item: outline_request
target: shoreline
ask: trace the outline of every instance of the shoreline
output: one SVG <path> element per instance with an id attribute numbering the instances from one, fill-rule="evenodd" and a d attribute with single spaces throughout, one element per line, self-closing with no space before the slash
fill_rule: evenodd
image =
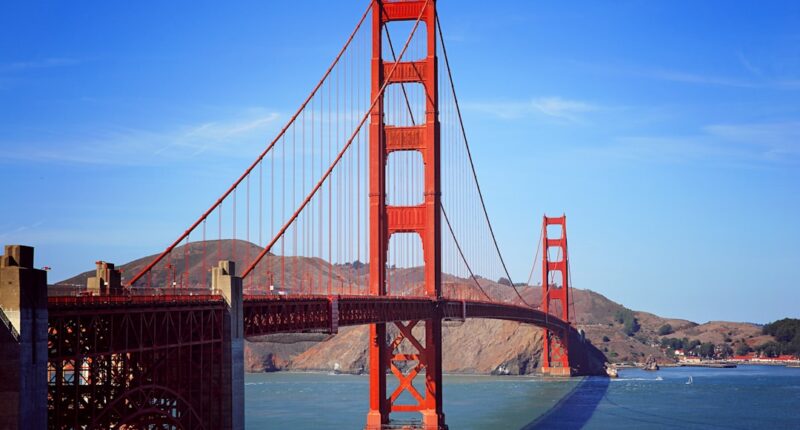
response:
<path id="1" fill-rule="evenodd" d="M 525 379 L 556 380 L 562 379 L 565 380 L 582 378 L 583 377 L 563 378 L 555 378 L 537 373 L 521 375 L 506 375 L 475 373 L 444 373 L 443 376 L 492 378 Z M 300 375 L 359 376 L 368 376 L 368 373 L 353 373 L 343 372 L 335 373 L 330 371 L 320 370 L 277 370 L 279 371 L 259 372 L 244 372 L 247 375 L 281 374 Z M 782 367 L 800 369 L 800 365 L 790 365 L 766 363 L 736 363 L 746 366 Z M 691 366 L 684 366 L 674 364 L 661 366 L 662 369 L 667 369 L 691 367 L 714 369 L 723 368 L 721 367 L 704 365 L 704 366 L 693 365 Z M 633 365 L 627 365 L 623 366 L 617 366 L 617 369 L 622 370 L 636 369 L 643 370 L 641 367 Z"/>
<path id="2" fill-rule="evenodd" d="M 738 366 L 764 366 L 777 367 L 800 368 L 800 362 L 797 363 L 793 362 L 788 363 L 782 362 L 765 362 L 737 361 L 732 360 L 728 361 L 719 361 L 691 362 L 663 363 L 658 363 L 660 368 L 698 367 L 715 368 L 735 368 Z M 639 363 L 635 364 L 626 363 L 620 364 L 610 363 L 618 369 L 643 369 L 644 365 Z"/>

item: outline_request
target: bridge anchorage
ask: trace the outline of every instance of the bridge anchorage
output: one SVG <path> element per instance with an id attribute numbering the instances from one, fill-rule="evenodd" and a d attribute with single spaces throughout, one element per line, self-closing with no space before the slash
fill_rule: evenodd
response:
<path id="1" fill-rule="evenodd" d="M 33 268 L 33 248 L 9 246 L 0 261 L 0 331 L 6 368 L 20 369 L 18 381 L 0 380 L 1 393 L 13 393 L 18 402 L 0 405 L 0 419 L 15 420 L 10 427 L 65 429 L 92 428 L 243 429 L 243 343 L 271 334 L 307 332 L 336 333 L 341 326 L 369 325 L 370 395 L 363 428 L 370 430 L 393 428 L 447 429 L 443 401 L 443 321 L 485 317 L 531 324 L 545 329 L 541 370 L 547 375 L 564 376 L 602 371 L 589 366 L 589 346 L 570 323 L 570 286 L 565 217 L 543 218 L 541 304 L 536 306 L 536 288 L 512 283 L 495 237 L 473 165 L 434 0 L 372 1 L 330 67 L 278 135 L 224 194 L 164 251 L 143 263 L 136 261 L 120 268 L 101 260 L 84 288 L 46 287 L 46 273 Z M 390 35 L 399 28 L 409 33 L 403 44 L 395 46 Z M 548 226 L 561 227 L 559 237 L 547 235 Z"/>

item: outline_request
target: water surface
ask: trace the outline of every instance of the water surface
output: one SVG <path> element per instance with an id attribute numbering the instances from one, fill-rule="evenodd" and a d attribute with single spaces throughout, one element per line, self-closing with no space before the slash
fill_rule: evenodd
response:
<path id="1" fill-rule="evenodd" d="M 444 397 L 446 420 L 451 429 L 676 429 L 754 429 L 759 428 L 800 429 L 800 369 L 764 366 L 741 366 L 735 369 L 670 368 L 655 372 L 627 369 L 621 371 L 619 379 L 595 378 L 555 379 L 532 377 L 445 376 Z M 367 376 L 289 373 L 247 374 L 245 390 L 247 429 L 362 429 L 367 408 L 369 384 Z M 687 384 L 690 375 L 694 383 Z"/>

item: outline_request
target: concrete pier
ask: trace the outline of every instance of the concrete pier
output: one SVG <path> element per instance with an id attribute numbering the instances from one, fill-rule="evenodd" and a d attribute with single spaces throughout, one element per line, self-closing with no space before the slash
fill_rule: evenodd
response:
<path id="1" fill-rule="evenodd" d="M 0 258 L 0 429 L 16 429 L 35 430 L 47 428 L 47 347 L 48 325 L 47 300 L 47 276 L 45 271 L 34 269 L 34 251 L 32 247 L 17 245 L 5 246 L 4 254 Z"/>
<path id="2" fill-rule="evenodd" d="M 239 430 L 244 430 L 244 359 L 243 294 L 242 279 L 235 275 L 235 263 L 231 261 L 220 261 L 217 267 L 212 267 L 212 289 L 221 291 L 228 305 L 228 312 L 225 317 L 225 334 L 230 340 L 230 349 L 226 346 L 223 353 L 223 374 L 226 380 L 226 385 L 223 389 L 223 400 L 231 403 L 224 406 L 230 411 L 230 426 L 224 429 Z"/>
<path id="3" fill-rule="evenodd" d="M 87 280 L 87 291 L 91 292 L 94 295 L 111 295 L 118 294 L 122 291 L 121 280 L 121 274 L 119 270 L 115 268 L 114 264 L 103 261 L 96 261 L 96 273 L 94 277 L 89 277 Z"/>
<path id="4" fill-rule="evenodd" d="M 564 377 L 568 377 L 572 376 L 572 369 L 568 367 L 543 367 L 541 370 L 542 374 L 550 376 Z"/>

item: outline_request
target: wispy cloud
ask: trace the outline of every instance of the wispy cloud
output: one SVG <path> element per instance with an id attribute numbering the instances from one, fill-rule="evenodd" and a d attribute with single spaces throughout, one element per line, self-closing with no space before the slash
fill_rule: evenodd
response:
<path id="1" fill-rule="evenodd" d="M 756 88 L 762 85 L 755 82 L 710 74 L 705 74 L 665 69 L 640 69 L 636 74 L 640 76 L 655 79 L 675 82 L 706 85 L 723 86 L 743 88 Z"/>
<path id="2" fill-rule="evenodd" d="M 156 150 L 154 154 L 161 154 L 175 147 L 181 147 L 193 150 L 192 155 L 196 155 L 222 146 L 229 143 L 233 140 L 248 136 L 255 132 L 262 131 L 279 119 L 280 115 L 275 112 L 260 112 L 248 118 L 209 122 L 187 127 L 174 133 L 165 140 L 169 140 L 168 144 Z"/>
<path id="3" fill-rule="evenodd" d="M 740 53 L 737 60 L 749 73 L 751 77 L 743 77 L 725 76 L 716 74 L 682 70 L 660 67 L 629 65 L 623 64 L 604 64 L 588 63 L 577 61 L 572 61 L 568 63 L 604 74 L 619 76 L 658 80 L 695 85 L 702 85 L 749 89 L 796 90 L 800 90 L 800 78 L 769 76 L 751 63 Z"/>
<path id="4" fill-rule="evenodd" d="M 29 137 L 26 141 L 0 142 L 0 146 L 16 149 L 0 152 L 0 159 L 81 164 L 144 165 L 197 156 L 202 153 L 226 154 L 230 156 L 251 155 L 251 151 L 242 151 L 251 145 L 261 144 L 276 127 L 281 114 L 260 109 L 243 109 L 229 119 L 181 126 L 159 130 L 117 127 L 97 127 L 90 132 L 77 132 L 67 136 L 59 136 L 59 141 L 54 143 L 52 135 Z"/>
<path id="5" fill-rule="evenodd" d="M 5 72 L 30 70 L 31 69 L 39 69 L 68 66 L 78 64 L 79 60 L 71 58 L 67 58 L 51 57 L 53 58 L 48 58 L 36 60 L 19 61 L 2 64 L 0 66 L 0 71 Z"/>
<path id="6" fill-rule="evenodd" d="M 543 117 L 564 122 L 577 123 L 583 120 L 582 115 L 600 109 L 599 106 L 583 101 L 566 99 L 557 96 L 533 98 L 529 101 L 474 102 L 465 103 L 465 108 L 495 116 L 502 119 L 518 119 L 533 116 Z"/>
<path id="7" fill-rule="evenodd" d="M 765 157 L 778 160 L 800 156 L 800 122 L 781 122 L 776 123 L 732 124 L 722 124 L 710 125 L 704 128 L 705 133 L 722 141 L 746 145 L 761 153 Z"/>
<path id="8" fill-rule="evenodd" d="M 616 139 L 614 143 L 606 147 L 586 149 L 593 154 L 628 160 L 677 163 L 701 162 L 705 164 L 747 168 L 777 166 L 796 166 L 800 164 L 800 122 L 776 122 L 770 123 L 714 124 L 702 127 L 696 133 L 680 135 L 642 136 L 627 136 Z"/>
<path id="9" fill-rule="evenodd" d="M 800 89 L 800 80 L 794 79 L 760 78 L 751 80 L 726 77 L 721 76 L 700 74 L 660 69 L 654 69 L 642 73 L 642 76 L 657 79 L 681 83 L 716 86 L 750 89 L 794 90 Z"/>
<path id="10" fill-rule="evenodd" d="M 571 121 L 578 121 L 579 115 L 588 112 L 597 110 L 597 106 L 581 101 L 569 100 L 558 97 L 545 97 L 532 100 L 532 105 L 537 111 L 545 115 Z"/>
<path id="11" fill-rule="evenodd" d="M 737 54 L 739 61 L 743 68 L 752 74 L 759 77 L 763 75 L 763 71 L 759 68 L 752 64 L 744 54 L 740 50 Z"/>
<path id="12" fill-rule="evenodd" d="M 29 232 L 30 230 L 34 230 L 41 226 L 44 222 L 42 219 L 32 224 L 18 226 L 6 231 L 0 233 L 0 240 L 4 240 L 11 237 L 16 237 L 16 235 Z"/>

